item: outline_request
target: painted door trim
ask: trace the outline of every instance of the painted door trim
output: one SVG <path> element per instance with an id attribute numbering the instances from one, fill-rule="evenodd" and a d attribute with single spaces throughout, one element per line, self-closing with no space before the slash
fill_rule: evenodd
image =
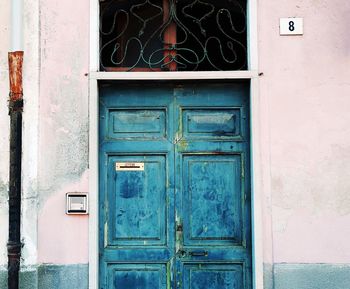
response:
<path id="1" fill-rule="evenodd" d="M 182 71 L 178 72 L 115 72 L 90 72 L 90 79 L 103 80 L 160 80 L 158 79 L 165 80 L 209 80 L 207 79 L 216 80 L 244 79 L 251 79 L 258 76 L 256 71 L 214 71 L 216 72 L 200 71 L 196 72 L 190 71 Z"/>
<path id="2" fill-rule="evenodd" d="M 99 196 L 98 198 L 99 178 L 99 165 L 98 153 L 99 149 L 98 142 L 98 122 L 99 118 L 98 91 L 98 84 L 96 80 L 90 80 L 89 83 L 89 289 L 99 289 L 99 278 L 98 280 L 99 272 L 99 234 L 98 225 L 99 215 L 98 204 Z"/>
<path id="3" fill-rule="evenodd" d="M 252 217 L 253 289 L 263 289 L 263 221 L 262 206 L 263 202 L 262 195 L 269 187 L 269 183 L 263 183 L 262 180 L 265 174 L 269 172 L 269 157 L 263 160 L 261 156 L 261 145 L 265 138 L 261 135 L 261 131 L 266 132 L 268 126 L 267 122 L 262 122 L 261 116 L 264 109 L 261 105 L 259 99 L 258 58 L 258 37 L 257 0 L 248 0 L 248 64 L 249 70 L 240 72 L 235 71 L 215 72 L 195 72 L 191 74 L 183 74 L 189 79 L 251 79 L 250 103 L 251 147 L 251 159 Z M 99 117 L 98 112 L 98 79 L 130 80 L 179 79 L 184 79 L 179 73 L 167 74 L 170 72 L 145 75 L 133 72 L 126 75 L 118 73 L 112 73 L 99 72 L 99 0 L 90 0 L 90 43 L 89 86 L 89 205 L 90 209 L 89 224 L 89 289 L 99 289 L 99 284 L 98 280 L 99 276 L 98 264 L 99 260 L 98 235 L 98 156 L 98 121 Z M 260 124 L 264 123 L 264 127 Z"/>

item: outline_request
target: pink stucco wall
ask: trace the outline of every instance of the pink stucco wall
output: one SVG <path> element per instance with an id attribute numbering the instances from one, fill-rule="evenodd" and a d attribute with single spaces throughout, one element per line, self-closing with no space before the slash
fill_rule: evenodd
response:
<path id="1" fill-rule="evenodd" d="M 350 167 L 350 97 L 350 40 L 348 28 L 350 24 L 350 2 L 339 0 L 302 0 L 292 1 L 288 0 L 276 1 L 264 0 L 259 2 L 259 49 L 260 71 L 264 73 L 260 82 L 260 97 L 269 106 L 270 145 L 272 210 L 274 262 L 329 263 L 350 263 L 350 246 L 348 241 L 350 237 L 350 214 L 350 181 L 349 177 Z M 304 17 L 304 35 L 295 37 L 279 36 L 278 25 L 279 17 L 291 17 L 289 16 Z"/>
<path id="2" fill-rule="evenodd" d="M 39 238 L 39 244 L 38 261 L 41 263 L 48 263 L 63 264 L 88 263 L 88 216 L 84 215 L 65 215 L 65 194 L 68 192 L 88 192 L 88 174 L 87 172 L 82 175 L 81 180 L 63 187 L 46 201 L 41 210 L 39 216 L 38 230 Z"/>
<path id="3" fill-rule="evenodd" d="M 88 71 L 89 21 L 89 2 L 84 0 L 73 1 L 65 0 L 51 0 L 49 1 L 41 1 L 40 6 L 41 13 L 40 26 L 41 61 L 40 80 L 40 120 L 39 129 L 40 133 L 39 178 L 39 187 L 40 191 L 38 221 L 38 262 L 62 264 L 73 263 L 88 263 L 88 216 L 71 216 L 65 215 L 65 193 L 74 191 L 88 192 L 88 184 L 87 162 L 88 154 L 88 79 L 85 75 Z"/>
<path id="4" fill-rule="evenodd" d="M 260 81 L 260 104 L 266 108 L 260 116 L 268 134 L 269 143 L 262 143 L 264 159 L 270 160 L 270 172 L 264 174 L 266 182 L 271 182 L 271 191 L 265 193 L 271 195 L 272 207 L 264 208 L 265 214 L 271 214 L 272 218 L 265 218 L 264 229 L 268 230 L 272 221 L 272 247 L 263 240 L 264 246 L 272 248 L 272 262 L 329 263 L 350 263 L 350 193 L 350 125 L 350 96 L 350 39 L 348 29 L 350 25 L 350 2 L 342 0 L 283 0 L 279 1 L 261 0 L 258 4 L 259 43 Z M 39 179 L 41 191 L 38 228 L 39 262 L 50 263 L 86 263 L 88 259 L 88 217 L 65 216 L 64 211 L 64 194 L 69 191 L 87 191 L 87 121 L 88 83 L 85 74 L 88 70 L 88 56 L 89 10 L 88 1 L 49 0 L 41 2 L 40 146 L 42 153 L 39 162 Z M 279 36 L 279 17 L 304 17 L 304 36 Z"/>

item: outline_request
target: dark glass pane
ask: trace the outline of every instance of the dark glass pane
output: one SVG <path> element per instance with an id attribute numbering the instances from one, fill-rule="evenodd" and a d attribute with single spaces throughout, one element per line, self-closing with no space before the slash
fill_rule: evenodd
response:
<path id="1" fill-rule="evenodd" d="M 109 0 L 101 2 L 100 45 L 101 70 L 164 70 L 194 71 L 215 70 L 234 70 L 247 69 L 247 43 L 246 20 L 246 0 L 213 0 L 209 1 L 189 0 Z"/>

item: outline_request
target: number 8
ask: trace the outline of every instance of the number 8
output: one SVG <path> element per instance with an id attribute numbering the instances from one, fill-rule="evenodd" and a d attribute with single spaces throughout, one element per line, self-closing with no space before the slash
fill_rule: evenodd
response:
<path id="1" fill-rule="evenodd" d="M 294 23 L 295 25 L 294 21 L 290 21 L 289 24 L 289 31 L 294 31 L 295 30 Z"/>

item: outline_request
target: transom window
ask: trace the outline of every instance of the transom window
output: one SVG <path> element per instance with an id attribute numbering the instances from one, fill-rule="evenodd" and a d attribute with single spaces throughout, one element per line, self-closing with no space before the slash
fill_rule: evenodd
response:
<path id="1" fill-rule="evenodd" d="M 211 0 L 207 1 L 193 0 L 100 0 L 100 65 L 102 70 L 107 71 L 203 71 L 226 70 L 247 70 L 247 37 L 246 0 Z"/>

